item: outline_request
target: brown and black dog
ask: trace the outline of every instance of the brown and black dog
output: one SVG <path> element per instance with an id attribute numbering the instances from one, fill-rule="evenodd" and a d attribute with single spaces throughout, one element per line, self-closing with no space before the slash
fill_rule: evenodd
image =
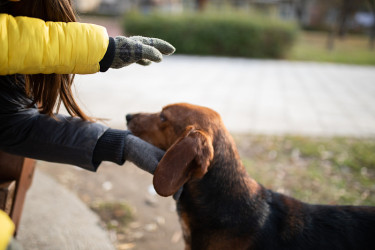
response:
<path id="1" fill-rule="evenodd" d="M 152 114 L 144 113 L 127 115 L 128 128 L 137 136 L 166 151 L 154 174 L 153 184 L 158 194 L 165 196 L 173 195 L 183 185 L 183 191 L 177 203 L 177 208 L 184 235 L 187 249 L 304 249 L 375 249 L 375 207 L 311 205 L 265 188 L 250 177 L 243 166 L 233 140 L 216 111 L 204 107 L 181 103 L 165 106 L 161 112 Z"/>

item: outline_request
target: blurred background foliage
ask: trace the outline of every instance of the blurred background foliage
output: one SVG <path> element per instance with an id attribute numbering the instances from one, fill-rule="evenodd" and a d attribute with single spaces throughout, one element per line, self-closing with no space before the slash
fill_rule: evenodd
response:
<path id="1" fill-rule="evenodd" d="M 123 24 L 125 35 L 135 34 L 139 35 L 160 37 L 169 41 L 176 46 L 177 52 L 182 54 L 211 55 L 261 58 L 279 58 L 291 60 L 301 60 L 375 65 L 375 23 L 374 19 L 375 5 L 375 0 L 225 0 L 76 0 L 75 3 L 80 15 L 102 15 L 116 18 Z"/>
<path id="2" fill-rule="evenodd" d="M 242 12 L 230 12 L 220 13 L 216 12 L 202 13 L 191 13 L 169 16 L 158 14 L 143 15 L 138 13 L 134 13 L 126 15 L 124 21 L 125 30 L 127 34 L 141 34 L 150 37 L 158 37 L 168 41 L 176 47 L 178 52 L 184 54 L 229 56 L 261 58 L 283 58 L 291 47 L 297 35 L 297 26 L 292 23 L 257 15 L 247 15 Z"/>

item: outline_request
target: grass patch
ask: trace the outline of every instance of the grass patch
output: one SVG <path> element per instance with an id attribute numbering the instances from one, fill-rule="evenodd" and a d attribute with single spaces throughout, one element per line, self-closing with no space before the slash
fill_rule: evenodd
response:
<path id="1" fill-rule="evenodd" d="M 105 225 L 108 230 L 113 230 L 119 233 L 125 233 L 127 226 L 133 219 L 133 211 L 131 207 L 124 202 L 99 202 L 91 205 L 90 208 L 96 213 L 97 213 L 101 220 Z"/>
<path id="2" fill-rule="evenodd" d="M 367 205 L 375 205 L 375 185 L 374 181 L 375 175 L 375 139 L 331 138 L 315 138 L 292 136 L 281 137 L 277 136 L 242 135 L 234 137 L 237 143 L 244 164 L 251 176 L 266 187 L 292 196 L 306 202 L 328 204 Z"/>
<path id="3" fill-rule="evenodd" d="M 330 51 L 326 48 L 327 42 L 327 34 L 322 32 L 311 32 L 305 31 L 301 32 L 296 42 L 285 59 L 308 61 L 327 62 L 348 64 L 371 65 L 375 65 L 375 50 L 370 50 L 368 37 L 363 35 L 349 35 L 344 39 L 335 38 L 334 49 Z"/>

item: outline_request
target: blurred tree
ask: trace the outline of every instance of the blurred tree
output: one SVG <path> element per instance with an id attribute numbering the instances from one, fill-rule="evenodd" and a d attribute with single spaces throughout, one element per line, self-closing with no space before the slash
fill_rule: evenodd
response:
<path id="1" fill-rule="evenodd" d="M 343 37 L 344 37 L 347 32 L 348 24 L 349 19 L 353 17 L 353 16 L 359 9 L 359 8 L 365 4 L 365 0 L 340 0 L 339 7 L 338 26 L 338 36 L 342 38 Z"/>
<path id="2" fill-rule="evenodd" d="M 336 36 L 341 37 L 339 38 L 344 38 L 348 30 L 350 22 L 352 19 L 355 13 L 365 5 L 366 1 L 374 2 L 374 0 L 329 0 L 331 1 L 323 0 L 316 0 L 316 4 L 324 6 L 323 10 L 326 14 L 326 21 L 328 28 L 327 49 L 332 50 L 334 47 L 334 40 Z"/>
<path id="3" fill-rule="evenodd" d="M 308 0 L 295 0 L 294 4 L 295 6 L 295 12 L 297 20 L 300 26 L 303 26 L 303 21 L 305 14 L 305 13 L 307 10 L 307 8 Z"/>

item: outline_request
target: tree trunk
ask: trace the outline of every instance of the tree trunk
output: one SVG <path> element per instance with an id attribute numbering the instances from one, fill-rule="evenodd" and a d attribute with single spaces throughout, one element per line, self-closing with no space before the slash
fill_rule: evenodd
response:
<path id="1" fill-rule="evenodd" d="M 346 29 L 347 15 L 346 13 L 342 13 L 338 20 L 338 35 L 340 38 L 344 38 L 346 34 Z"/>
<path id="2" fill-rule="evenodd" d="M 302 26 L 304 25 L 303 20 L 305 12 L 306 6 L 306 1 L 304 0 L 297 0 L 295 3 L 295 11 L 298 22 L 300 26 Z"/>
<path id="3" fill-rule="evenodd" d="M 333 28 L 332 26 L 328 32 L 327 41 L 326 46 L 327 50 L 332 51 L 334 49 L 334 45 L 335 31 L 334 27 Z"/>
<path id="4" fill-rule="evenodd" d="M 351 0 L 342 0 L 342 2 L 340 8 L 339 15 L 337 19 L 338 23 L 337 25 L 338 31 L 337 33 L 340 38 L 344 38 L 345 34 L 346 36 L 346 31 L 347 27 L 346 27 L 349 14 L 350 16 L 351 9 L 350 1 L 353 1 Z"/>

